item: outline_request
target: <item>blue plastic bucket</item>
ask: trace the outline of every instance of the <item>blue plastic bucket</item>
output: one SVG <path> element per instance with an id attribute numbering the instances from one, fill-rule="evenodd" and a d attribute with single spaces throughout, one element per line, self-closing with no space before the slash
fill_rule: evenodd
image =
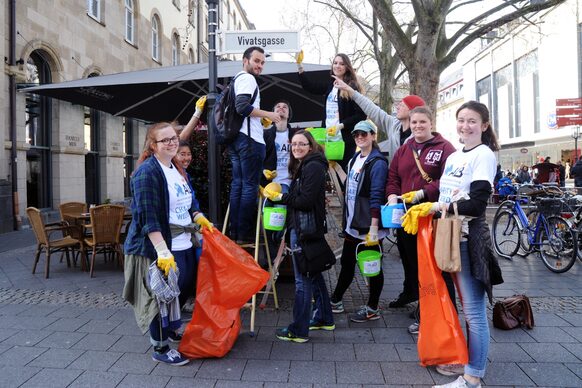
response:
<path id="1" fill-rule="evenodd" d="M 381 216 L 382 226 L 385 228 L 400 228 L 402 224 L 401 218 L 405 213 L 405 208 L 403 203 L 394 204 L 381 206 Z"/>
<path id="2" fill-rule="evenodd" d="M 381 270 L 382 254 L 380 246 L 381 245 L 377 245 L 378 250 L 374 249 L 374 247 L 365 247 L 367 248 L 358 252 L 358 249 L 364 242 L 361 243 L 356 246 L 356 256 L 359 269 L 361 274 L 366 277 L 371 277 L 375 276 L 379 274 Z"/>

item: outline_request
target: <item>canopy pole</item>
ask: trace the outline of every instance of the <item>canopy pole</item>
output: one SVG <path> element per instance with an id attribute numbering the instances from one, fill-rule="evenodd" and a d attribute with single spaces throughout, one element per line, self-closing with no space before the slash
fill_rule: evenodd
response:
<path id="1" fill-rule="evenodd" d="M 217 81 L 216 33 L 218 20 L 217 13 L 218 0 L 206 0 L 208 7 L 208 33 L 209 55 L 209 92 L 207 100 L 208 128 L 208 175 L 209 183 L 208 187 L 209 209 L 209 214 L 211 221 L 218 225 L 222 224 L 221 213 L 220 176 L 218 154 L 218 145 L 216 141 L 214 128 L 210 126 L 214 123 L 210 119 L 217 95 L 216 89 Z"/>

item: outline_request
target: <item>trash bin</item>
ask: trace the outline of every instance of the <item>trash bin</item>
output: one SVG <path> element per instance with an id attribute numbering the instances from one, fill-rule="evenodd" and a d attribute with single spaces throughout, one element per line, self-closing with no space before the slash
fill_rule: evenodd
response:
<path id="1" fill-rule="evenodd" d="M 3 205 L 0 208 L 0 233 L 12 232 L 14 223 L 13 212 L 12 183 L 8 180 L 0 179 L 0 201 Z"/>

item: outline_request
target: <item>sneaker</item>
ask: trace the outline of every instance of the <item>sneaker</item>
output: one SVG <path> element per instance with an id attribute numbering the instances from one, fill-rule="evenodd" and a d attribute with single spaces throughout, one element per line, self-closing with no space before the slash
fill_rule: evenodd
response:
<path id="1" fill-rule="evenodd" d="M 459 376 L 458 379 L 450 383 L 442 385 L 434 385 L 433 388 L 470 388 L 468 387 L 475 388 L 481 388 L 481 384 L 469 386 L 468 382 L 462 377 L 464 376 Z"/>
<path id="2" fill-rule="evenodd" d="M 281 328 L 276 330 L 276 337 L 281 340 L 299 343 L 303 343 L 307 342 L 310 338 L 297 336 L 291 332 L 290 332 L 288 328 Z"/>
<path id="3" fill-rule="evenodd" d="M 366 306 L 362 306 L 360 310 L 356 313 L 351 315 L 349 319 L 353 322 L 361 323 L 375 320 L 380 319 L 380 316 L 379 309 L 371 309 L 370 307 Z"/>
<path id="4" fill-rule="evenodd" d="M 440 374 L 446 376 L 464 375 L 464 365 L 458 364 L 445 364 L 441 365 L 437 365 L 435 369 Z"/>
<path id="5" fill-rule="evenodd" d="M 391 301 L 388 306 L 390 308 L 398 308 L 403 307 L 410 303 L 414 302 L 419 299 L 414 297 L 413 297 L 401 294 L 400 293 L 399 297 Z"/>
<path id="6" fill-rule="evenodd" d="M 189 361 L 189 359 L 183 357 L 178 351 L 174 349 L 170 349 L 170 350 L 164 353 L 154 352 L 152 355 L 152 359 L 157 362 L 162 362 L 170 365 L 177 366 L 181 366 L 187 364 Z"/>
<path id="7" fill-rule="evenodd" d="M 170 342 L 177 343 L 181 341 L 182 339 L 182 335 L 176 332 L 172 331 L 171 330 L 168 334 L 168 339 Z"/>
<path id="8" fill-rule="evenodd" d="M 332 331 L 336 328 L 335 323 L 328 324 L 321 322 L 315 321 L 317 320 L 311 319 L 309 325 L 309 330 L 319 330 Z"/>
<path id="9" fill-rule="evenodd" d="M 339 302 L 330 302 L 332 310 L 332 313 L 339 314 L 339 313 L 343 313 L 345 310 L 344 311 L 344 306 L 342 301 L 337 301 Z"/>
<path id="10" fill-rule="evenodd" d="M 419 334 L 419 323 L 417 322 L 415 322 L 408 326 L 408 332 L 411 334 Z"/>

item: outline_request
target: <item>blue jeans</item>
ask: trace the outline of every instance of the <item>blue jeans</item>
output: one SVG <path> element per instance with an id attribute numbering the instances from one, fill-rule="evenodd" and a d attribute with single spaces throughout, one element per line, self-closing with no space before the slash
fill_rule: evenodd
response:
<path id="1" fill-rule="evenodd" d="M 461 261 L 462 271 L 452 275 L 460 298 L 467 326 L 469 358 L 469 363 L 465 367 L 465 373 L 474 376 L 482 378 L 485 374 L 490 337 L 490 332 L 487 320 L 486 304 L 487 302 L 486 291 L 482 283 L 473 277 L 470 270 L 471 266 L 467 241 L 462 241 L 460 246 L 461 250 Z"/>
<path id="2" fill-rule="evenodd" d="M 191 248 L 180 251 L 172 251 L 177 266 L 179 270 L 178 284 L 180 291 L 179 301 L 180 307 L 183 307 L 187 301 L 189 297 L 195 295 L 196 281 L 197 277 L 198 259 L 195 252 L 195 248 Z"/>
<path id="3" fill-rule="evenodd" d="M 297 336 L 308 337 L 309 331 L 309 322 L 312 317 L 316 321 L 331 325 L 334 321 L 329 296 L 322 273 L 307 277 L 299 272 L 295 257 L 293 257 L 293 264 L 295 279 L 295 299 L 293 309 L 293 321 L 288 327 L 289 331 Z M 290 243 L 293 250 L 298 248 L 297 236 L 295 230 L 291 228 L 290 235 Z M 315 300 L 315 310 L 312 311 L 312 295 Z"/>
<path id="4" fill-rule="evenodd" d="M 168 328 L 162 328 L 161 322 L 159 314 L 152 320 L 149 326 L 150 338 L 150 343 L 155 347 L 160 348 L 168 345 Z"/>
<path id="5" fill-rule="evenodd" d="M 243 133 L 239 133 L 235 141 L 228 146 L 229 154 L 232 165 L 232 178 L 230 196 L 230 237 L 234 240 L 254 240 L 258 193 L 258 188 L 264 160 L 266 149 L 265 145 L 258 143 Z"/>

